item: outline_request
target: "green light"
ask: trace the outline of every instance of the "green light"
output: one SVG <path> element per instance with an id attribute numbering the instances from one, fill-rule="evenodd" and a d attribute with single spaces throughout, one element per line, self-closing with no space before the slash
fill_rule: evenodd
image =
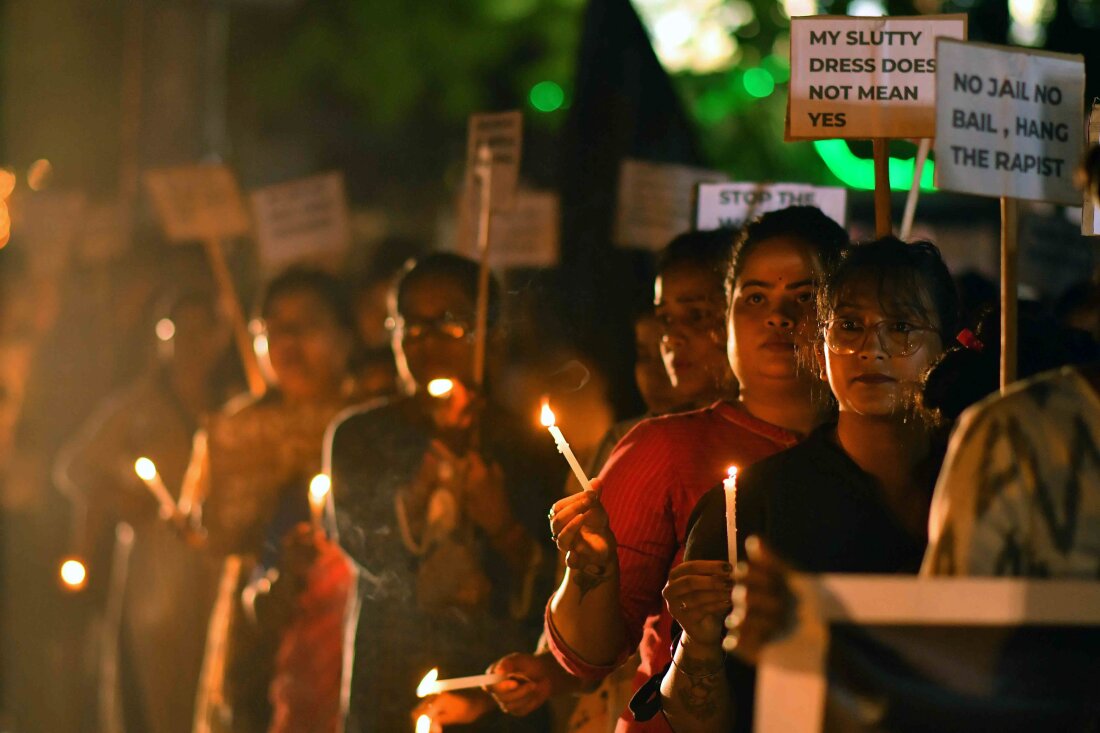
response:
<path id="1" fill-rule="evenodd" d="M 770 54 L 761 61 L 763 67 L 769 71 L 777 84 L 786 83 L 790 79 L 789 63 L 786 58 L 774 54 Z"/>
<path id="2" fill-rule="evenodd" d="M 844 139 L 814 140 L 815 149 L 831 172 L 847 186 L 855 189 L 874 190 L 874 160 L 855 156 Z M 891 157 L 888 164 L 889 170 L 890 187 L 894 190 L 910 190 L 915 168 L 915 159 L 900 159 Z M 933 184 L 935 163 L 929 159 L 923 167 L 920 185 L 922 191 L 936 191 Z"/>
<path id="3" fill-rule="evenodd" d="M 742 81 L 746 91 L 753 97 L 764 98 L 768 96 L 774 91 L 775 85 L 774 79 L 769 71 L 761 67 L 756 67 L 745 71 Z"/>
<path id="4" fill-rule="evenodd" d="M 529 100 L 532 107 L 541 112 L 552 112 L 560 108 L 564 102 L 564 92 L 560 85 L 552 81 L 547 80 L 534 84 L 529 93 Z"/>

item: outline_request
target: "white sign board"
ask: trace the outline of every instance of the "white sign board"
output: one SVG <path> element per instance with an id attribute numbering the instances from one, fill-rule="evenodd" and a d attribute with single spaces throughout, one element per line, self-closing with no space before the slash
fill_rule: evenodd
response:
<path id="1" fill-rule="evenodd" d="M 345 255 L 350 246 L 351 238 L 344 179 L 341 172 L 332 172 L 258 189 L 250 194 L 261 265 L 270 273 L 300 260 L 330 264 L 336 262 Z"/>
<path id="2" fill-rule="evenodd" d="M 614 241 L 618 246 L 637 247 L 656 251 L 663 248 L 676 236 L 692 229 L 695 189 L 698 184 L 729 181 L 728 176 L 720 172 L 680 165 L 654 163 L 627 159 L 623 161 L 620 171 L 617 212 Z"/>
<path id="3" fill-rule="evenodd" d="M 1087 189 L 1084 198 L 1082 213 L 1082 234 L 1090 236 L 1100 236 L 1100 202 L 1093 198 L 1091 194 Z M 1093 102 L 1088 129 L 1088 140 L 1089 148 L 1100 143 L 1100 102 Z"/>
<path id="4" fill-rule="evenodd" d="M 699 184 L 697 198 L 696 229 L 709 230 L 723 228 L 739 228 L 749 221 L 764 213 L 792 206 L 816 206 L 841 226 L 846 226 L 847 202 L 847 190 L 839 187 L 819 187 L 806 184 L 784 183 L 718 183 L 720 184 Z"/>
<path id="5" fill-rule="evenodd" d="M 937 37 L 967 38 L 966 15 L 937 16 L 860 18 L 841 16 L 796 17 L 791 19 L 790 65 L 791 75 L 788 102 L 788 139 L 856 138 L 922 138 L 935 136 L 935 101 L 936 41 Z"/>
<path id="6" fill-rule="evenodd" d="M 962 636 L 977 636 L 972 628 L 1047 626 L 1085 628 L 1090 635 L 1100 632 L 1100 582 L 1049 580 L 1011 580 L 987 578 L 922 578 L 864 575 L 804 575 L 792 577 L 791 587 L 797 598 L 797 624 L 792 634 L 766 646 L 757 673 L 754 730 L 758 733 L 820 733 L 825 725 L 829 682 L 826 667 L 830 651 L 830 623 L 890 628 L 891 650 L 904 665 L 951 692 L 979 683 L 982 675 L 994 672 L 1002 638 L 994 634 L 972 646 L 958 643 L 935 649 L 921 645 L 921 629 L 964 626 Z M 979 724 L 956 720 L 951 729 L 968 730 L 986 729 Z M 889 710 L 890 700 L 880 699 L 873 704 L 876 709 Z M 976 647 L 983 652 L 982 659 L 973 654 Z M 848 700 L 856 706 L 862 701 Z"/>
<path id="7" fill-rule="evenodd" d="M 560 202 L 557 193 L 520 187 L 516 191 L 512 209 L 504 212 L 494 212 L 491 218 L 489 257 L 490 266 L 497 269 L 552 267 L 558 263 L 560 246 Z M 457 251 L 461 254 L 476 259 L 476 211 L 460 217 L 462 229 L 459 233 Z M 462 196 L 460 202 L 471 207 L 470 197 Z"/>
<path id="8" fill-rule="evenodd" d="M 476 190 L 476 186 L 470 185 L 476 171 L 479 150 L 484 144 L 489 147 L 492 159 L 491 180 L 491 206 L 494 211 L 510 209 L 518 182 L 522 147 L 522 113 L 518 111 L 475 114 L 469 117 L 466 169 L 467 190 Z"/>
<path id="9" fill-rule="evenodd" d="M 1073 186 L 1073 173 L 1081 154 L 1084 137 L 1083 127 L 1084 57 L 972 43 L 962 43 L 943 38 L 938 45 L 937 93 L 936 182 L 940 188 L 971 194 L 1043 201 L 1078 206 L 1081 194 Z"/>
<path id="10" fill-rule="evenodd" d="M 249 231 L 250 223 L 242 201 L 236 180 L 229 168 L 218 164 L 201 164 L 149 170 L 144 174 L 145 182 L 158 216 L 169 240 L 180 242 L 244 235 Z"/>

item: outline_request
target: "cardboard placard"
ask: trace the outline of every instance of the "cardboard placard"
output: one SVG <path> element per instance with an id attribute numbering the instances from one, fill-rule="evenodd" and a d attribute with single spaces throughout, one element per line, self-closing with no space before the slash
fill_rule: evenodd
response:
<path id="1" fill-rule="evenodd" d="M 560 247 L 560 198 L 555 192 L 531 189 L 520 186 L 516 191 L 512 208 L 505 212 L 497 212 L 492 215 L 490 229 L 489 263 L 492 268 L 499 269 L 552 267 L 558 263 Z M 456 249 L 458 253 L 474 259 L 478 257 L 476 239 L 476 209 L 460 217 L 462 229 L 459 233 Z M 469 196 L 461 196 L 459 201 L 467 207 L 474 206 Z"/>
<path id="2" fill-rule="evenodd" d="M 39 192 L 20 190 L 13 195 L 9 203 L 11 218 L 11 232 L 16 245 L 25 251 L 31 268 L 38 273 L 53 273 L 63 270 L 71 260 L 76 239 L 84 224 L 83 216 L 87 205 L 86 194 L 78 191 L 50 190 Z"/>
<path id="3" fill-rule="evenodd" d="M 200 164 L 150 170 L 145 173 L 144 180 L 166 235 L 171 241 L 180 242 L 244 235 L 249 231 L 250 223 L 243 204 L 236 179 L 228 167 L 218 164 Z"/>
<path id="4" fill-rule="evenodd" d="M 1100 236 L 1100 201 L 1094 200 L 1087 190 L 1084 196 L 1082 215 L 1082 234 L 1089 236 Z M 1090 149 L 1094 145 L 1100 144 L 1100 102 L 1094 102 L 1092 108 L 1089 120 L 1087 144 Z"/>
<path id="5" fill-rule="evenodd" d="M 967 38 L 967 18 L 961 15 L 871 18 L 839 16 L 796 17 L 791 19 L 790 69 L 791 75 L 787 114 L 787 139 L 862 138 L 919 138 L 935 136 L 935 101 L 936 37 Z"/>
<path id="6" fill-rule="evenodd" d="M 491 207 L 493 211 L 503 211 L 511 207 L 518 182 L 522 147 L 522 112 L 516 111 L 470 115 L 468 127 L 468 141 L 466 161 L 466 191 L 473 191 L 476 187 L 471 185 L 476 170 L 479 149 L 484 143 L 489 146 L 492 156 L 491 187 Z"/>
<path id="7" fill-rule="evenodd" d="M 700 184 L 698 188 L 695 225 L 697 229 L 739 228 L 761 214 L 792 206 L 815 206 L 843 227 L 847 224 L 847 190 L 839 187 L 819 187 L 806 184 L 786 183 L 739 183 Z"/>
<path id="8" fill-rule="evenodd" d="M 681 165 L 656 163 L 627 159 L 622 162 L 619 179 L 617 212 L 614 239 L 615 244 L 626 247 L 637 247 L 657 251 L 664 247 L 676 236 L 692 228 L 694 205 L 693 199 L 696 186 L 703 183 L 725 182 L 730 178 L 724 173 Z"/>
<path id="9" fill-rule="evenodd" d="M 790 585 L 797 598 L 797 626 L 792 634 L 766 646 L 758 670 L 754 727 L 757 732 L 821 733 L 829 716 L 841 717 L 865 704 L 863 723 L 834 729 L 853 730 L 893 729 L 898 720 L 877 728 L 870 718 L 882 725 L 881 716 L 897 710 L 913 712 L 912 700 L 891 700 L 891 691 L 928 702 L 930 687 L 950 695 L 992 685 L 1006 635 L 1000 630 L 1032 626 L 1050 626 L 1081 630 L 1088 635 L 1100 632 L 1100 584 L 1088 581 L 969 578 L 907 578 L 895 576 L 807 575 L 793 577 Z M 853 637 L 860 642 L 855 650 L 888 649 L 856 672 L 849 662 L 847 673 L 834 680 L 830 666 L 831 647 Z M 888 684 L 871 698 L 858 698 L 860 676 Z M 975 720 L 955 720 L 950 729 L 988 729 Z M 834 704 L 845 694 L 848 706 Z M 862 625 L 851 634 L 852 624 Z"/>
<path id="10" fill-rule="evenodd" d="M 348 208 L 343 173 L 331 172 L 261 188 L 249 194 L 254 217 L 259 256 L 262 267 L 269 273 L 296 262 L 305 261 L 327 264 L 338 262 L 350 248 L 351 238 Z"/>
<path id="11" fill-rule="evenodd" d="M 1082 126 L 1085 73 L 1084 58 L 1077 56 L 941 39 L 938 44 L 938 69 L 936 75 L 938 132 L 935 142 L 937 185 L 943 189 L 978 195 L 1045 201 L 1076 206 L 1082 199 L 1073 184 L 1073 173 L 1081 154 L 1084 137 Z"/>

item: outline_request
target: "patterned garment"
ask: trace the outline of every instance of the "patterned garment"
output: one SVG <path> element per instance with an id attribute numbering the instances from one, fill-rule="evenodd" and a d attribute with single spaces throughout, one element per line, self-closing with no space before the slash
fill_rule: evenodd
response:
<path id="1" fill-rule="evenodd" d="M 965 411 L 956 427 L 936 489 L 930 517 L 930 544 L 923 569 L 924 574 L 1018 576 L 1100 579 L 1100 399 L 1087 380 L 1075 368 L 1063 368 L 1013 385 L 1004 396 L 995 395 Z"/>

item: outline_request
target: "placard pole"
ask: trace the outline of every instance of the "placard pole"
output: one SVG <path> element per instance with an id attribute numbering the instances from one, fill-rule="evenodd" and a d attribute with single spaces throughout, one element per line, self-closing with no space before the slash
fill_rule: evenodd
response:
<path id="1" fill-rule="evenodd" d="M 475 345 L 473 367 L 473 376 L 476 387 L 481 388 L 484 383 L 487 335 L 490 273 L 489 254 L 491 215 L 492 169 L 492 154 L 488 145 L 484 144 L 479 147 L 477 156 L 476 177 L 480 186 L 477 248 L 479 259 L 479 272 L 477 302 L 476 307 Z"/>
<path id="2" fill-rule="evenodd" d="M 1017 200 L 1010 197 L 1001 197 L 1001 230 L 1000 245 L 1001 261 L 1000 265 L 1001 275 L 1001 335 L 1000 386 L 1002 391 L 1016 379 L 1017 369 L 1017 267 L 1018 253 Z"/>
<path id="3" fill-rule="evenodd" d="M 931 138 L 923 138 L 919 145 L 914 165 L 914 175 L 906 201 L 899 237 L 905 242 L 909 239 L 915 215 L 915 211 L 920 192 L 920 188 L 923 170 L 929 151 L 931 143 Z"/>
<path id="4" fill-rule="evenodd" d="M 892 234 L 889 170 L 888 140 L 884 138 L 874 138 L 873 146 L 875 183 L 874 200 L 876 237 L 883 237 Z"/>
<path id="5" fill-rule="evenodd" d="M 254 349 L 252 336 L 249 331 L 237 292 L 230 274 L 219 238 L 215 237 L 208 237 L 203 240 L 204 247 L 218 290 L 223 309 L 230 318 L 236 344 L 241 360 L 250 393 L 255 397 L 260 397 L 265 393 L 267 387 Z"/>

